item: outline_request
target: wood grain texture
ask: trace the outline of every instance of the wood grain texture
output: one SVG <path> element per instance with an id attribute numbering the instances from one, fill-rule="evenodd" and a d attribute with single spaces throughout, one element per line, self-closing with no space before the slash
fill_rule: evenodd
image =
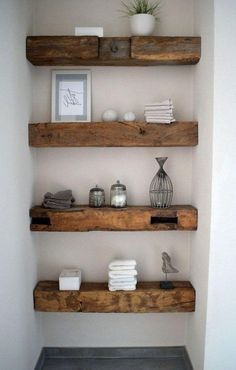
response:
<path id="1" fill-rule="evenodd" d="M 171 206 L 170 208 L 160 209 L 143 206 L 133 206 L 121 209 L 115 209 L 110 207 L 98 208 L 91 208 L 87 206 L 76 206 L 67 210 L 55 210 L 47 209 L 39 206 L 35 206 L 30 210 L 31 224 L 31 231 L 79 231 L 83 232 L 88 231 L 144 231 L 193 230 L 197 230 L 197 209 L 191 206 Z"/>
<path id="2" fill-rule="evenodd" d="M 149 37 L 132 37 L 131 42 L 131 58 L 140 60 L 155 61 L 161 64 L 195 64 L 199 62 L 201 54 L 201 41 L 200 37 L 155 37 L 151 36 Z"/>
<path id="3" fill-rule="evenodd" d="M 200 58 L 201 40 L 199 37 L 134 37 L 130 38 L 124 37 L 112 37 L 98 38 L 94 36 L 28 36 L 26 43 L 26 54 L 27 58 L 32 64 L 40 66 L 55 66 L 59 65 L 64 66 L 80 65 L 101 66 L 149 66 L 169 64 L 194 64 L 198 62 Z"/>
<path id="4" fill-rule="evenodd" d="M 94 36 L 32 36 L 28 36 L 26 43 L 26 52 L 27 58 L 32 64 L 37 65 L 47 65 L 51 66 L 64 65 L 77 65 L 81 63 L 85 60 L 87 61 L 93 59 L 98 58 L 98 48 L 99 44 L 98 37 Z"/>
<path id="5" fill-rule="evenodd" d="M 197 122 L 176 122 L 169 125 L 152 123 L 148 124 L 143 122 L 102 122 L 84 123 L 43 123 L 29 124 L 29 145 L 35 147 L 125 147 L 162 147 L 185 146 L 194 146 L 198 144 L 198 126 Z"/>
<path id="6" fill-rule="evenodd" d="M 99 39 L 100 43 L 99 44 L 99 58 L 102 60 L 122 60 L 130 59 L 131 49 L 131 39 L 128 37 L 104 37 Z"/>
<path id="7" fill-rule="evenodd" d="M 160 282 L 139 282 L 135 291 L 125 292 L 121 291 L 111 292 L 108 289 L 107 283 L 82 283 L 80 291 L 59 291 L 58 281 L 40 281 L 37 285 L 34 291 L 34 302 L 35 310 L 47 312 L 75 312 L 114 313 L 132 313 L 177 312 L 193 312 L 195 309 L 195 290 L 189 282 L 174 282 L 174 289 L 170 290 L 166 290 L 160 289 Z"/>

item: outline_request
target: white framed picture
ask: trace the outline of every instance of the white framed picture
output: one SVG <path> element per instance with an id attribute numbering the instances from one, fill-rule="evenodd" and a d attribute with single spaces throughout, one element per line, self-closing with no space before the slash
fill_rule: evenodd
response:
<path id="1" fill-rule="evenodd" d="M 87 70 L 54 70 L 52 73 L 52 94 L 51 117 L 52 122 L 91 122 L 91 71 Z"/>

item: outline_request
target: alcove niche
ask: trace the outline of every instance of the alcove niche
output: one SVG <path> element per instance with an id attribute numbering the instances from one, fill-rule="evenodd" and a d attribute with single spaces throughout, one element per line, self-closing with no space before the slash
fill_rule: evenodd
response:
<path id="1" fill-rule="evenodd" d="M 41 204 L 44 192 L 70 188 L 79 204 L 88 204 L 88 190 L 96 184 L 103 186 L 108 202 L 110 186 L 118 179 L 127 186 L 129 205 L 149 205 L 149 185 L 158 168 L 154 157 L 167 156 L 166 170 L 171 178 L 174 186 L 173 204 L 192 204 L 198 208 L 195 196 L 196 186 L 192 180 L 196 177 L 192 163 L 198 163 L 197 151 L 200 147 L 134 147 L 62 148 L 31 148 L 36 153 L 34 157 L 35 178 L 34 197 L 35 204 Z M 158 281 L 162 279 L 161 262 L 161 251 L 167 251 L 172 257 L 180 272 L 174 280 L 190 280 L 194 277 L 191 272 L 193 260 L 192 247 L 196 248 L 196 236 L 191 236 L 191 231 L 180 232 L 176 231 L 152 232 L 93 231 L 88 233 L 33 233 L 37 247 L 39 280 L 57 280 L 61 269 L 68 267 L 81 267 L 84 281 L 102 282 L 107 280 L 107 265 L 112 258 L 135 258 L 138 264 L 138 279 L 144 281 Z M 170 97 L 174 101 L 176 118 L 180 121 L 197 121 L 197 100 L 196 75 L 199 71 L 197 66 L 184 65 L 160 66 L 135 66 L 129 67 L 95 66 L 65 67 L 76 69 L 89 69 L 92 73 L 92 120 L 99 122 L 103 111 L 109 107 L 119 111 L 120 118 L 127 111 L 135 111 L 137 118 L 141 121 L 145 103 L 159 101 Z M 45 346 L 104 346 L 176 346 L 189 344 L 188 331 L 190 327 L 193 313 L 98 314 L 54 313 L 40 313 Z M 34 20 L 34 35 L 69 35 L 74 33 L 74 26 L 103 25 L 106 36 L 129 36 L 128 22 L 116 12 L 120 5 L 120 1 L 95 0 L 92 5 L 97 11 L 91 11 L 89 2 L 79 1 L 72 1 L 69 8 L 67 3 L 46 0 L 35 3 Z M 196 36 L 194 32 L 194 1 L 179 0 L 174 3 L 167 0 L 162 10 L 161 21 L 157 26 L 157 35 L 162 36 Z M 62 66 L 52 67 L 33 67 L 33 97 L 32 122 L 50 122 L 51 102 L 51 73 L 54 68 L 66 69 Z"/>

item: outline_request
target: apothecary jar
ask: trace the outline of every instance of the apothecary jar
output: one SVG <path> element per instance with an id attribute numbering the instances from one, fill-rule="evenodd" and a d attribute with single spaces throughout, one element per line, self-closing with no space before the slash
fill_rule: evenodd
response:
<path id="1" fill-rule="evenodd" d="M 110 201 L 111 207 L 120 208 L 126 207 L 127 205 L 127 199 L 126 186 L 122 184 L 121 184 L 119 180 L 118 179 L 115 185 L 114 183 L 111 187 L 110 194 Z"/>
<path id="2" fill-rule="evenodd" d="M 103 189 L 97 185 L 94 188 L 90 189 L 89 196 L 89 206 L 92 207 L 97 208 L 104 207 L 105 205 L 105 194 L 104 189 Z"/>

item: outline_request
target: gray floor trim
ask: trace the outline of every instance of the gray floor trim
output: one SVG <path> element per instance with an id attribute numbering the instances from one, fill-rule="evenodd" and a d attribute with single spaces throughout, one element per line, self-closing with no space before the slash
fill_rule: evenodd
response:
<path id="1" fill-rule="evenodd" d="M 63 363 L 67 360 L 72 362 L 77 360 L 82 362 L 87 360 L 92 361 L 100 360 L 101 361 L 120 359 L 122 361 L 126 359 L 135 361 L 139 359 L 141 361 L 146 359 L 147 361 L 158 359 L 161 361 L 167 359 L 175 361 L 181 361 L 184 365 L 184 370 L 193 370 L 188 354 L 184 346 L 180 346 L 178 347 L 138 347 L 94 348 L 81 348 L 65 347 L 61 348 L 53 347 L 45 347 L 43 348 L 36 366 L 34 370 L 43 370 L 44 368 L 44 364 L 53 363 L 54 360 L 56 364 L 60 359 Z M 104 362 L 104 369 L 106 368 Z M 47 365 L 45 369 L 48 369 Z"/>
<path id="2" fill-rule="evenodd" d="M 184 346 L 184 357 L 186 368 L 186 370 L 194 370 L 192 364 L 188 353 L 186 348 Z"/>
<path id="3" fill-rule="evenodd" d="M 50 358 L 54 357 L 81 358 L 149 358 L 184 357 L 185 353 L 184 350 L 186 349 L 183 347 L 127 347 L 105 348 L 61 348 L 45 347 L 44 350 L 45 356 Z"/>
<path id="4" fill-rule="evenodd" d="M 45 360 L 45 351 L 43 347 L 42 349 L 36 365 L 34 369 L 35 370 L 41 370 L 43 367 Z"/>

